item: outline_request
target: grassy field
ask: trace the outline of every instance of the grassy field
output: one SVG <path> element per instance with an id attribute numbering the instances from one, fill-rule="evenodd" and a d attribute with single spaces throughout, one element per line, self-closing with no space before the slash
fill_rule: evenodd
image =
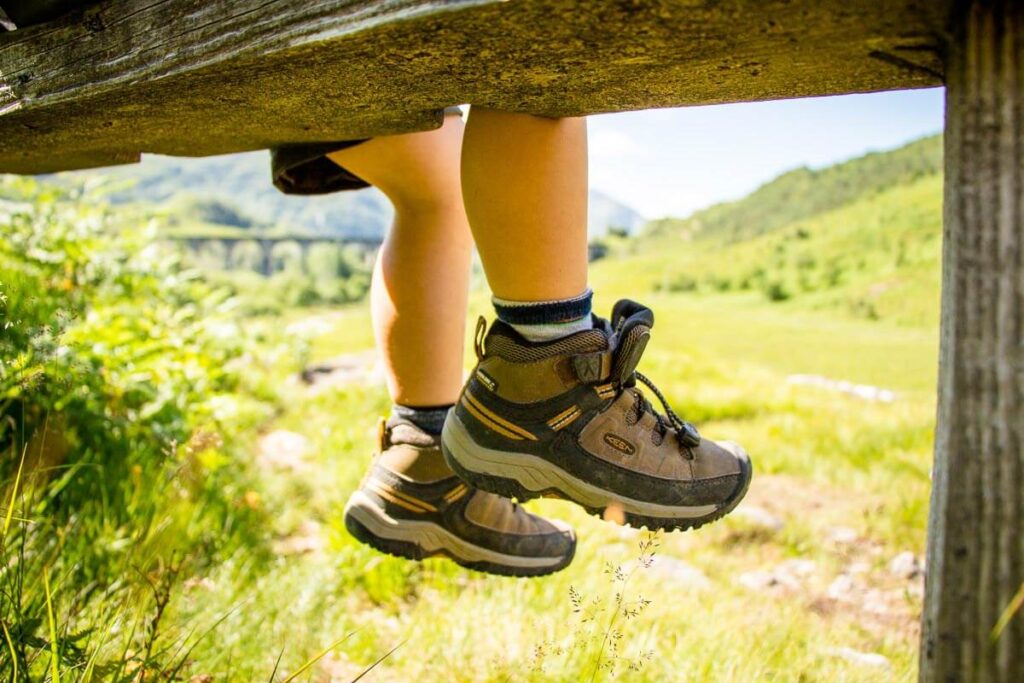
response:
<path id="1" fill-rule="evenodd" d="M 531 508 L 569 520 L 579 529 L 580 551 L 572 566 L 557 576 L 536 580 L 488 578 L 438 559 L 418 564 L 380 555 L 351 539 L 340 525 L 340 510 L 369 462 L 376 416 L 386 410 L 386 395 L 374 381 L 367 312 L 360 306 L 293 321 L 293 329 L 308 336 L 314 359 L 344 358 L 356 369 L 351 378 L 317 390 L 290 384 L 286 410 L 264 431 L 297 433 L 293 460 L 266 467 L 252 498 L 275 519 L 271 558 L 258 562 L 244 555 L 191 580 L 169 617 L 180 624 L 205 624 L 229 615 L 193 654 L 192 672 L 235 680 L 263 680 L 283 650 L 281 667 L 289 671 L 343 635 L 353 634 L 316 665 L 311 680 L 348 680 L 391 648 L 402 645 L 369 676 L 380 681 L 532 681 L 623 680 L 650 681 L 884 681 L 913 679 L 921 582 L 890 562 L 901 553 L 923 554 L 933 413 L 935 334 L 806 313 L 797 318 L 741 297 L 701 298 L 678 293 L 650 297 L 659 318 L 645 366 L 685 416 L 698 422 L 705 434 L 742 441 L 754 456 L 758 474 L 746 504 L 731 518 L 699 532 L 657 536 L 652 566 L 639 562 L 647 534 L 601 522 L 564 502 L 540 501 Z M 866 401 L 834 390 L 791 383 L 786 378 L 806 372 L 895 390 L 893 402 Z M 650 601 L 637 616 L 612 618 L 617 594 L 627 601 Z M 604 289 L 602 305 L 618 293 Z M 608 629 L 617 635 L 600 645 Z"/>

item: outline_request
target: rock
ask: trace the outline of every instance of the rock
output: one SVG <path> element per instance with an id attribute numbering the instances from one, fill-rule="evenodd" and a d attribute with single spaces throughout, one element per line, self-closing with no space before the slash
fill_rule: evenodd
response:
<path id="1" fill-rule="evenodd" d="M 655 555 L 649 570 L 651 574 L 679 584 L 683 587 L 699 590 L 711 588 L 712 582 L 702 570 L 684 561 L 671 557 L 659 555 Z"/>
<path id="2" fill-rule="evenodd" d="M 865 612 L 877 615 L 886 616 L 892 614 L 894 610 L 894 605 L 893 598 L 899 599 L 899 592 L 894 595 L 878 589 L 869 589 L 860 598 L 860 608 Z"/>
<path id="3" fill-rule="evenodd" d="M 749 589 L 758 592 L 770 591 L 799 590 L 799 583 L 792 581 L 792 577 L 778 577 L 773 572 L 767 571 L 750 571 L 742 574 L 738 577 L 739 583 Z"/>
<path id="4" fill-rule="evenodd" d="M 380 385 L 384 383 L 384 370 L 378 354 L 374 350 L 356 353 L 345 354 L 304 368 L 299 375 L 301 382 L 307 386 L 310 393 L 315 395 L 332 388 L 354 385 Z"/>
<path id="5" fill-rule="evenodd" d="M 259 448 L 258 463 L 264 467 L 299 471 L 309 467 L 304 458 L 311 448 L 309 440 L 302 434 L 285 430 L 276 430 L 261 437 L 258 444 Z"/>
<path id="6" fill-rule="evenodd" d="M 812 575 L 817 566 L 812 560 L 794 559 L 781 563 L 769 571 L 762 570 L 746 572 L 738 576 L 738 581 L 747 588 L 757 591 L 794 592 L 801 590 L 803 586 L 802 579 Z"/>
<path id="7" fill-rule="evenodd" d="M 273 542 L 271 548 L 273 553 L 280 556 L 286 556 L 310 553 L 319 553 L 326 545 L 320 530 L 320 525 L 313 520 L 305 520 L 300 526 L 296 533 Z"/>
<path id="8" fill-rule="evenodd" d="M 861 561 L 851 563 L 846 569 L 844 573 L 854 576 L 869 574 L 873 568 L 869 562 Z"/>
<path id="9" fill-rule="evenodd" d="M 904 551 L 892 558 L 888 565 L 888 571 L 894 576 L 898 578 L 909 580 L 922 576 L 924 571 L 923 563 L 910 551 Z"/>
<path id="10" fill-rule="evenodd" d="M 827 649 L 825 653 L 859 665 L 883 669 L 887 669 L 891 668 L 889 660 L 881 654 L 860 652 L 851 648 L 845 647 Z"/>
<path id="11" fill-rule="evenodd" d="M 732 513 L 732 517 L 740 519 L 752 526 L 772 532 L 777 532 L 783 530 L 784 524 L 782 519 L 763 508 L 754 505 L 742 504 Z"/>
<path id="12" fill-rule="evenodd" d="M 826 594 L 830 599 L 842 602 L 850 601 L 852 595 L 857 587 L 856 583 L 852 576 L 847 574 L 843 574 L 835 578 L 827 589 Z"/>

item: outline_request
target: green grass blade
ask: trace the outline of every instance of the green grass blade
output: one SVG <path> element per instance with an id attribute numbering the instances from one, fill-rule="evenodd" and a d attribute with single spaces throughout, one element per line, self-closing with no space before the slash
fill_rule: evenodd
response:
<path id="1" fill-rule="evenodd" d="M 993 643 L 999 639 L 1006 627 L 1024 604 L 1024 582 L 1019 589 L 1006 608 L 993 628 L 991 633 L 990 638 Z"/>
<path id="2" fill-rule="evenodd" d="M 385 660 L 389 657 L 403 645 L 408 641 L 402 641 L 389 651 L 380 657 L 374 662 L 360 673 L 356 678 L 352 679 L 351 683 L 356 683 Z"/>
<path id="3" fill-rule="evenodd" d="M 206 637 L 212 633 L 225 621 L 232 615 L 244 606 L 250 602 L 250 599 L 237 604 L 232 607 L 221 616 L 196 639 L 179 659 L 177 664 L 167 677 L 170 680 L 175 680 L 178 674 L 187 662 L 189 657 L 193 651 Z M 182 647 L 191 635 L 191 633 L 182 641 Z M 180 647 L 173 653 L 176 657 L 178 651 L 180 651 Z"/>
<path id="4" fill-rule="evenodd" d="M 17 682 L 18 672 L 18 661 L 11 637 L 5 622 L 0 619 L 0 626 L 2 628 L 5 639 L 10 652 L 12 667 L 12 683 Z"/>
<path id="5" fill-rule="evenodd" d="M 51 678 L 54 683 L 60 683 L 59 666 L 59 657 L 56 633 L 56 623 L 54 614 L 52 596 L 48 574 L 48 570 L 44 568 L 43 578 L 47 609 L 51 650 Z"/>
<path id="6" fill-rule="evenodd" d="M 334 642 L 314 657 L 306 662 L 297 670 L 286 678 L 282 683 L 289 683 L 294 680 L 300 675 L 314 665 L 336 647 L 356 633 L 358 631 L 352 631 Z"/>
<path id="7" fill-rule="evenodd" d="M 275 677 L 279 669 L 281 659 L 282 659 L 284 651 L 283 647 L 277 658 L 273 669 L 268 679 L 268 683 L 273 683 Z"/>
<path id="8" fill-rule="evenodd" d="M 0 533 L 0 549 L 3 548 L 8 535 L 14 512 L 27 452 L 27 443 L 23 449 L 12 489 L 9 503 L 4 522 L 2 535 Z"/>
<path id="9" fill-rule="evenodd" d="M 80 679 L 81 683 L 91 683 L 96 662 L 102 647 L 109 637 L 116 624 L 119 623 L 126 609 L 126 604 L 120 607 L 114 617 L 108 621 L 104 632 L 99 643 L 94 647 L 87 661 L 86 666 Z"/>

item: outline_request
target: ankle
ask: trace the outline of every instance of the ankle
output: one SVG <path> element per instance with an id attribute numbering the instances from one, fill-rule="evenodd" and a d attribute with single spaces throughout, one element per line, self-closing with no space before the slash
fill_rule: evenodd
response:
<path id="1" fill-rule="evenodd" d="M 581 294 L 574 297 L 541 301 L 521 302 L 494 297 L 492 300 L 498 319 L 509 325 L 528 341 L 535 342 L 546 342 L 556 340 L 580 332 L 591 329 L 593 325 L 591 313 L 592 291 L 588 288 Z"/>

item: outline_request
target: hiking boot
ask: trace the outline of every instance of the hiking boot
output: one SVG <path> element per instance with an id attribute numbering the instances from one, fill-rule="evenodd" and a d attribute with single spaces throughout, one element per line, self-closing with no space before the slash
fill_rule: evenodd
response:
<path id="1" fill-rule="evenodd" d="M 410 422 L 394 419 L 386 424 L 381 420 L 380 450 L 359 488 L 349 499 L 344 514 L 345 527 L 357 539 L 383 552 L 415 560 L 442 554 L 469 569 L 510 576 L 537 576 L 552 573 L 566 567 L 573 558 L 576 542 L 574 533 L 568 525 L 531 514 L 508 499 L 475 488 L 459 480 L 446 464 L 440 450 L 439 437 L 422 431 Z"/>
<path id="2" fill-rule="evenodd" d="M 510 326 L 498 320 L 486 335 L 483 318 L 477 326 L 476 349 L 479 361 L 454 409 L 448 414 L 442 436 L 444 455 L 457 474 L 473 486 L 522 501 L 545 494 L 575 501 L 590 512 L 635 526 L 671 530 L 696 528 L 720 518 L 735 508 L 746 492 L 753 474 L 750 459 L 742 448 L 733 443 L 704 440 L 693 426 L 679 419 L 653 384 L 636 369 L 653 327 L 652 310 L 625 299 L 614 306 L 611 321 L 594 317 L 594 328 L 549 343 L 528 342 Z M 666 414 L 657 413 L 636 383 L 644 384 L 659 399 Z"/>

